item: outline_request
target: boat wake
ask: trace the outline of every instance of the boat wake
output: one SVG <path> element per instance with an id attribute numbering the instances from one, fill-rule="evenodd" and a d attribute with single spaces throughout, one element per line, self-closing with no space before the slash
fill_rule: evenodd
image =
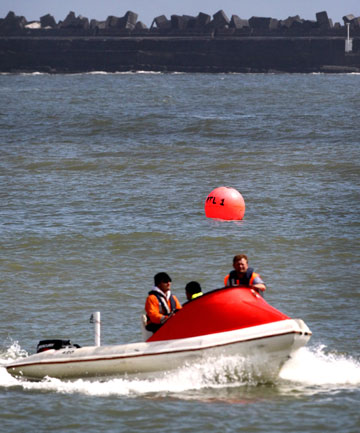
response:
<path id="1" fill-rule="evenodd" d="M 360 361 L 348 356 L 332 353 L 328 353 L 326 346 L 321 345 L 313 348 L 302 348 L 297 351 L 295 356 L 284 365 L 279 375 L 280 379 L 296 382 L 306 385 L 313 386 L 325 386 L 337 385 L 341 386 L 352 385 L 356 386 L 360 384 Z"/>
<path id="2" fill-rule="evenodd" d="M 276 378 L 270 378 L 259 374 L 242 359 L 236 356 L 221 357 L 190 365 L 177 370 L 166 372 L 156 376 L 146 377 L 126 376 L 114 379 L 90 380 L 81 379 L 68 381 L 51 378 L 46 378 L 39 382 L 32 382 L 12 377 L 3 366 L 17 359 L 25 358 L 27 354 L 17 343 L 13 343 L 10 347 L 0 352 L 0 387 L 6 388 L 19 387 L 25 391 L 42 391 L 70 394 L 76 393 L 94 396 L 114 396 L 135 397 L 139 396 L 156 397 L 171 395 L 181 398 L 201 398 L 203 394 L 216 396 L 220 390 L 238 388 L 255 389 L 262 386 L 269 386 L 281 394 L 296 391 L 301 394 L 306 394 L 347 388 L 360 387 L 360 362 L 352 357 L 326 353 L 326 346 L 312 347 L 304 347 L 298 350 L 290 360 L 285 364 Z"/>

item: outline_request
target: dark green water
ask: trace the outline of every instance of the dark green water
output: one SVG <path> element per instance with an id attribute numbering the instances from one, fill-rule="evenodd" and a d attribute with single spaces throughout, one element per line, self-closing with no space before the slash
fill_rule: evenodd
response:
<path id="1" fill-rule="evenodd" d="M 102 344 L 115 344 L 140 340 L 140 315 L 155 272 L 165 270 L 172 276 L 175 295 L 185 302 L 184 285 L 196 278 L 207 291 L 222 285 L 224 275 L 231 269 L 232 255 L 244 252 L 267 284 L 266 301 L 290 316 L 302 318 L 314 333 L 309 345 L 283 368 L 278 379 L 271 383 L 239 372 L 233 359 L 185 368 L 156 380 L 122 378 L 103 382 L 78 381 L 71 383 L 54 380 L 37 383 L 25 383 L 13 379 L 0 367 L 0 426 L 4 431 L 117 432 L 121 431 L 280 432 L 359 432 L 360 370 L 359 211 L 360 75 L 309 75 L 105 74 L 57 76 L 36 75 L 0 75 L 0 364 L 35 350 L 38 340 L 45 338 L 69 338 L 82 345 L 93 344 L 93 330 L 88 318 L 93 311 L 102 311 Z M 216 187 L 225 185 L 235 187 L 246 201 L 246 215 L 241 222 L 212 221 L 204 216 L 205 197 Z"/>

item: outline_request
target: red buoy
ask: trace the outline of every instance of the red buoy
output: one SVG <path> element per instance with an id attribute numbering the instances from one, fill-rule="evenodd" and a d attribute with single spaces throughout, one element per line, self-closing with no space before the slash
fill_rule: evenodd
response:
<path id="1" fill-rule="evenodd" d="M 233 188 L 229 187 L 218 187 L 211 192 L 206 199 L 205 204 L 205 213 L 206 217 L 227 220 L 240 220 L 244 217 L 245 211 L 245 204 L 244 200 L 242 196 L 238 191 Z"/>

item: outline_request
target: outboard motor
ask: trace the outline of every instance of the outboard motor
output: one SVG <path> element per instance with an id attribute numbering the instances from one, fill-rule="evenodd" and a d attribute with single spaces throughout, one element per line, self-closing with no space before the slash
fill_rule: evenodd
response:
<path id="1" fill-rule="evenodd" d="M 48 340 L 42 340 L 38 343 L 37 348 L 37 352 L 35 353 L 40 353 L 51 349 L 58 350 L 65 348 L 80 348 L 79 344 L 74 344 L 69 340 L 54 339 L 50 339 Z"/>

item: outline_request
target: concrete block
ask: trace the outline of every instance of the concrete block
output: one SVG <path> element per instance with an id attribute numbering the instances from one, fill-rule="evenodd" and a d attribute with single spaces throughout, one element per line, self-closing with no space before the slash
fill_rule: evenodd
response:
<path id="1" fill-rule="evenodd" d="M 287 19 L 283 20 L 280 21 L 280 24 L 282 27 L 291 28 L 295 22 L 299 23 L 303 22 L 302 21 L 299 15 L 295 15 L 297 16 L 288 17 Z"/>
<path id="2" fill-rule="evenodd" d="M 196 20 L 196 28 L 203 28 L 207 26 L 211 21 L 211 16 L 202 12 L 200 12 L 197 17 Z"/>
<path id="3" fill-rule="evenodd" d="M 100 21 L 93 19 L 90 22 L 90 29 L 94 29 L 105 30 L 103 29 L 107 28 L 106 26 L 106 21 Z"/>
<path id="4" fill-rule="evenodd" d="M 329 21 L 328 15 L 326 11 L 324 11 L 316 13 L 316 19 L 318 24 L 320 28 L 327 29 L 329 29 L 333 27 L 332 21 L 330 19 Z"/>
<path id="5" fill-rule="evenodd" d="M 192 29 L 196 28 L 197 20 L 197 18 L 193 16 L 187 15 L 183 15 L 183 19 L 185 20 L 186 29 Z"/>
<path id="6" fill-rule="evenodd" d="M 230 23 L 230 28 L 241 29 L 245 28 L 249 28 L 249 21 L 245 19 L 241 19 L 240 17 L 236 15 L 232 15 Z"/>
<path id="7" fill-rule="evenodd" d="M 277 30 L 279 26 L 279 20 L 272 18 L 270 20 L 269 26 L 269 30 Z"/>
<path id="8" fill-rule="evenodd" d="M 218 12 L 213 15 L 213 19 L 214 27 L 217 28 L 225 28 L 225 27 L 230 25 L 230 21 L 223 10 L 219 10 Z"/>
<path id="9" fill-rule="evenodd" d="M 45 15 L 40 18 L 41 27 L 44 28 L 48 27 L 55 28 L 57 27 L 57 24 L 53 16 L 49 14 Z"/>
<path id="10" fill-rule="evenodd" d="M 360 17 L 356 17 L 355 19 L 354 17 L 353 24 L 354 28 L 355 28 L 359 29 L 360 27 Z"/>
<path id="11" fill-rule="evenodd" d="M 15 33 L 20 31 L 24 29 L 27 23 L 27 20 L 22 16 L 16 16 L 14 12 L 10 11 L 7 15 L 0 23 L 0 32 L 3 33 Z"/>
<path id="12" fill-rule="evenodd" d="M 144 30 L 148 29 L 146 25 L 143 22 L 139 21 L 137 23 L 136 21 L 135 30 Z"/>
<path id="13" fill-rule="evenodd" d="M 105 22 L 105 28 L 107 29 L 114 28 L 118 28 L 120 24 L 120 18 L 115 16 L 108 16 Z"/>
<path id="14" fill-rule="evenodd" d="M 186 27 L 186 22 L 183 16 L 177 15 L 171 15 L 171 28 L 177 30 L 184 30 Z"/>
<path id="15" fill-rule="evenodd" d="M 249 24 L 251 28 L 259 30 L 268 30 L 270 29 L 270 25 L 272 18 L 264 17 L 254 17 L 254 16 L 249 19 Z"/>
<path id="16" fill-rule="evenodd" d="M 60 28 L 69 29 L 88 29 L 89 27 L 89 21 L 87 18 L 83 17 L 80 14 L 77 18 L 72 10 L 67 16 L 64 21 L 60 24 Z"/>
<path id="17" fill-rule="evenodd" d="M 124 17 L 128 23 L 135 26 L 137 22 L 138 16 L 138 14 L 134 12 L 130 11 L 127 11 Z"/>
<path id="18" fill-rule="evenodd" d="M 165 29 L 170 29 L 171 27 L 171 21 L 167 19 L 165 15 L 162 15 L 155 18 L 154 19 L 151 26 L 152 29 L 155 24 L 157 28 L 160 29 L 164 30 Z"/>
<path id="19" fill-rule="evenodd" d="M 120 18 L 117 24 L 117 27 L 120 29 L 134 30 L 137 20 L 138 16 L 136 13 L 129 11 L 122 17 Z"/>

